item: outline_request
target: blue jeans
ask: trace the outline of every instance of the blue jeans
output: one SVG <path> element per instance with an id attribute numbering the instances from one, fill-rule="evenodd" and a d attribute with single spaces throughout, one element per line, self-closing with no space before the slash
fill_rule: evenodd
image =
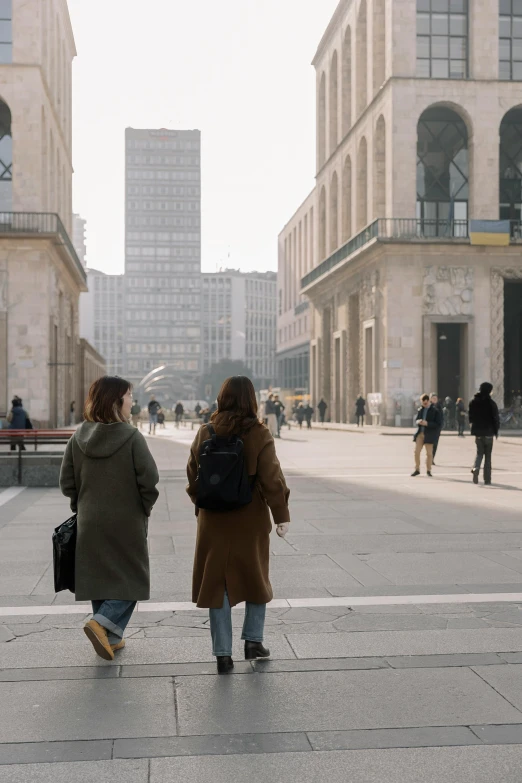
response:
<path id="1" fill-rule="evenodd" d="M 209 609 L 212 643 L 214 656 L 232 656 L 232 614 L 227 592 L 225 589 L 223 605 L 221 609 Z M 256 604 L 247 602 L 241 639 L 256 642 L 263 642 L 263 637 L 266 609 L 266 604 Z"/>
<path id="2" fill-rule="evenodd" d="M 98 600 L 92 601 L 93 615 L 93 619 L 108 631 L 108 640 L 110 644 L 117 644 L 122 640 L 124 633 L 136 605 L 136 601 L 110 600 Z"/>

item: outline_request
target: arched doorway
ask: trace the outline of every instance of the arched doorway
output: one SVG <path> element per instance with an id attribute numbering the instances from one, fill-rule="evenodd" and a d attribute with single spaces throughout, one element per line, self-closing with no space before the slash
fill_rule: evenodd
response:
<path id="1" fill-rule="evenodd" d="M 421 233 L 426 236 L 467 236 L 469 185 L 468 131 L 465 122 L 457 112 L 445 106 L 435 106 L 427 109 L 420 117 L 417 130 L 417 217 Z"/>

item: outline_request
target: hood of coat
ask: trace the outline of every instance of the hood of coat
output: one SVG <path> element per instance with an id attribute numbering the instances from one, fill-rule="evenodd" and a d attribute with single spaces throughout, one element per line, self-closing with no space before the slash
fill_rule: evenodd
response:
<path id="1" fill-rule="evenodd" d="M 83 422 L 74 435 L 80 449 L 87 457 L 98 459 L 111 457 L 131 438 L 137 433 L 137 429 L 131 425 L 126 423 L 121 423 L 105 424 L 93 422 Z"/>

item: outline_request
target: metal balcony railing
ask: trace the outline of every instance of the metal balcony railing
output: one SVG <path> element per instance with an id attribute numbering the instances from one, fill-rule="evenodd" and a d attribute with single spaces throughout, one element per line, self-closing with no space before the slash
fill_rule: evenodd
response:
<path id="1" fill-rule="evenodd" d="M 71 260 L 78 270 L 82 278 L 86 282 L 86 272 L 79 259 L 68 233 L 59 216 L 55 213 L 29 212 L 0 212 L 0 236 L 5 235 L 10 236 L 16 234 L 34 235 L 55 237 L 66 248 Z"/>
<path id="2" fill-rule="evenodd" d="M 469 220 L 445 220 L 410 218 L 382 218 L 374 221 L 302 278 L 301 283 L 301 288 L 305 288 L 344 261 L 350 256 L 374 239 L 386 241 L 394 241 L 445 242 L 455 240 L 463 242 L 469 242 Z M 522 220 L 510 221 L 510 241 L 514 243 L 522 240 Z"/>

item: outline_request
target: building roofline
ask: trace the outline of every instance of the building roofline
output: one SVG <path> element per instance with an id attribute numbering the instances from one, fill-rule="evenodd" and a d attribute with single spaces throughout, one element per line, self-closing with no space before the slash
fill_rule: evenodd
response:
<path id="1" fill-rule="evenodd" d="M 284 233 L 289 225 L 296 217 L 299 212 L 303 207 L 308 200 L 314 195 L 317 189 L 316 184 L 312 189 L 287 221 L 279 233 L 279 238 Z"/>
<path id="2" fill-rule="evenodd" d="M 352 0 L 339 0 L 339 3 L 321 39 L 312 62 L 312 66 L 316 67 L 324 52 L 331 38 L 334 31 L 338 29 L 338 24 L 342 18 L 345 12 L 352 2 Z"/>

